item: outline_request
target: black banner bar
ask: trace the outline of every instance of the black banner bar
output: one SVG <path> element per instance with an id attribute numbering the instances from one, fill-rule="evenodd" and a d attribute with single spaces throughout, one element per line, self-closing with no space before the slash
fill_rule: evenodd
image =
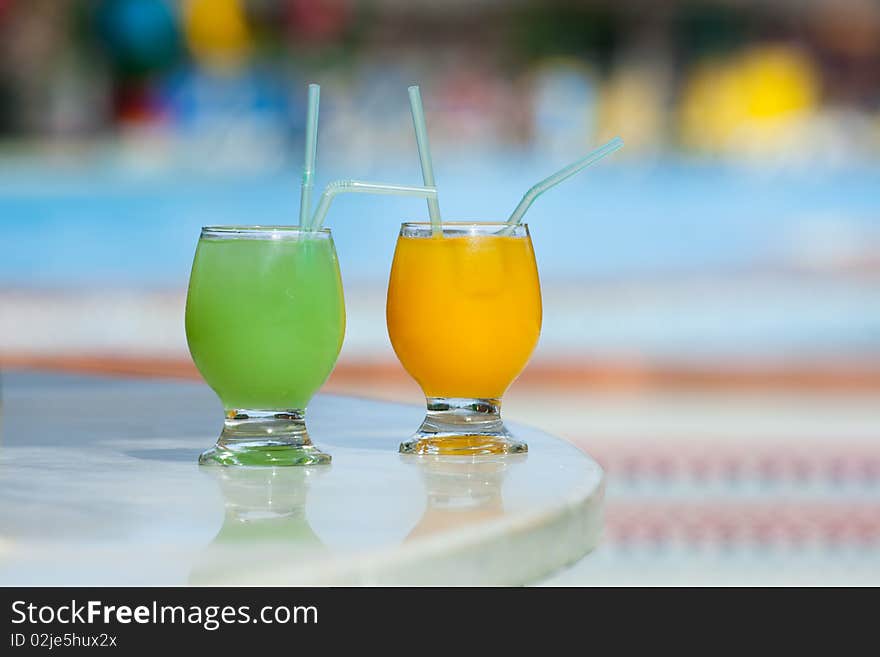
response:
<path id="1" fill-rule="evenodd" d="M 584 610 L 566 603 L 576 591 L 511 589 L 295 588 L 13 588 L 1 589 L 3 633 L 0 639 L 0 654 L 9 655 L 36 650 L 62 654 L 81 649 L 117 651 L 196 645 L 204 649 L 248 649 L 280 646 L 340 648 L 350 645 L 352 636 L 385 637 L 398 641 L 404 638 L 451 644 L 465 629 L 482 628 L 504 634 L 524 629 L 523 623 L 539 622 L 546 630 L 582 621 Z"/>
<path id="2" fill-rule="evenodd" d="M 161 588 L 0 588 L 2 628 L 0 656 L 38 651 L 62 655 L 97 650 L 120 654 L 198 646 L 199 650 L 243 651 L 245 657 L 266 648 L 342 650 L 409 646 L 412 651 L 429 648 L 473 652 L 475 641 L 492 647 L 494 655 L 501 649 L 522 648 L 524 639 L 538 640 L 553 648 L 549 653 L 583 652 L 597 644 L 621 648 L 636 643 L 675 645 L 709 634 L 727 645 L 741 643 L 745 648 L 756 633 L 795 635 L 831 627 L 832 616 L 844 617 L 852 628 L 869 608 L 850 605 L 849 593 L 822 591 L 822 613 L 810 594 L 790 590 L 762 591 L 759 595 L 747 589 L 697 590 L 498 588 Z"/>

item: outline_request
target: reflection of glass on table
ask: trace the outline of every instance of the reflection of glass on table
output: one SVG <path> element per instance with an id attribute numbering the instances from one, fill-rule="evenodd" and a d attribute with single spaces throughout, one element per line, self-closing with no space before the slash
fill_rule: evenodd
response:
<path id="1" fill-rule="evenodd" d="M 510 469 L 525 461 L 527 455 L 490 456 L 477 458 L 448 456 L 424 456 L 420 457 L 405 455 L 401 457 L 403 462 L 420 469 L 426 488 L 427 502 L 424 514 L 408 536 L 408 540 L 472 524 L 478 524 L 503 516 L 502 482 Z"/>
<path id="2" fill-rule="evenodd" d="M 310 480 L 324 473 L 327 469 L 314 467 L 292 468 L 211 468 L 203 470 L 218 482 L 224 498 L 224 518 L 222 526 L 211 543 L 200 555 L 190 574 L 189 584 L 217 584 L 226 581 L 247 581 L 248 573 L 258 566 L 261 573 L 265 573 L 265 566 L 269 559 L 274 559 L 284 566 L 289 566 L 292 561 L 309 559 L 324 551 L 324 545 L 309 524 L 305 511 L 306 502 Z"/>

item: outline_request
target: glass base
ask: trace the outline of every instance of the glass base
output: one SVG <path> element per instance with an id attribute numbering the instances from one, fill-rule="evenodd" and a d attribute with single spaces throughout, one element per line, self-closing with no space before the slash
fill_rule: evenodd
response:
<path id="1" fill-rule="evenodd" d="M 527 444 L 514 438 L 504 425 L 500 415 L 500 399 L 443 398 L 427 398 L 427 414 L 418 431 L 408 441 L 401 443 L 399 451 L 406 454 L 471 456 L 522 453 L 529 451 Z"/>
<path id="2" fill-rule="evenodd" d="M 215 446 L 199 455 L 199 465 L 244 466 L 265 466 L 272 467 L 316 465 L 331 463 L 331 456 L 323 452 L 313 445 L 306 429 L 303 410 L 262 410 L 236 409 L 227 411 L 223 430 Z"/>

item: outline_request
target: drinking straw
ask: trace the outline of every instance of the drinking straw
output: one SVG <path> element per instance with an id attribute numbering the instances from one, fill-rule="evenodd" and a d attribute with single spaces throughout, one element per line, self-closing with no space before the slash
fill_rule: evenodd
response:
<path id="1" fill-rule="evenodd" d="M 308 103 L 305 142 L 305 155 L 302 176 L 300 213 L 299 223 L 302 228 L 308 225 L 311 209 L 311 200 L 316 157 L 320 88 L 319 84 L 308 84 Z"/>
<path id="2" fill-rule="evenodd" d="M 420 160 L 424 186 L 436 188 L 434 177 L 425 117 L 419 86 L 413 85 L 408 88 L 410 103 Z M 428 197 L 427 202 L 432 228 L 432 234 L 437 235 L 441 234 L 441 218 L 438 200 L 436 194 L 432 197 Z"/>
<path id="3" fill-rule="evenodd" d="M 338 180 L 328 184 L 322 195 L 310 224 L 311 230 L 317 231 L 321 228 L 332 201 L 339 193 L 363 193 L 421 197 L 436 200 L 438 191 L 433 187 L 417 187 L 401 185 L 350 180 Z"/>
<path id="4" fill-rule="evenodd" d="M 510 232 L 511 228 L 521 223 L 525 214 L 532 204 L 540 195 L 599 160 L 622 147 L 624 143 L 620 137 L 615 137 L 607 143 L 534 185 L 528 190 L 507 221 L 506 232 Z"/>

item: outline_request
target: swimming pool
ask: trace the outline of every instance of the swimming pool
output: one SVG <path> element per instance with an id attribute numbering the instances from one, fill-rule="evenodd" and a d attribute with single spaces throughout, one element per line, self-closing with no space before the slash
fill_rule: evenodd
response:
<path id="1" fill-rule="evenodd" d="M 543 279 L 643 278 L 661 274 L 698 275 L 703 271 L 775 267 L 806 259 L 832 258 L 880 244 L 880 167 L 865 167 L 821 173 L 814 171 L 775 173 L 677 161 L 612 164 L 594 169 L 540 198 L 527 215 Z M 287 224 L 296 222 L 299 173 L 293 169 L 239 175 L 173 171 L 139 173 L 106 164 L 85 163 L 81 169 L 52 169 L 12 162 L 0 167 L 0 225 L 3 234 L 0 280 L 7 287 L 128 286 L 185 287 L 200 226 L 212 224 Z M 334 231 L 345 280 L 382 281 L 387 277 L 399 222 L 427 217 L 422 200 L 355 195 L 336 199 L 328 223 Z M 449 219 L 504 219 L 530 184 L 548 173 L 548 165 L 525 157 L 497 157 L 463 166 L 437 161 L 443 216 Z M 318 188 L 331 178 L 351 177 L 419 184 L 417 171 L 386 169 L 359 172 L 335 163 L 318 182 Z"/>

